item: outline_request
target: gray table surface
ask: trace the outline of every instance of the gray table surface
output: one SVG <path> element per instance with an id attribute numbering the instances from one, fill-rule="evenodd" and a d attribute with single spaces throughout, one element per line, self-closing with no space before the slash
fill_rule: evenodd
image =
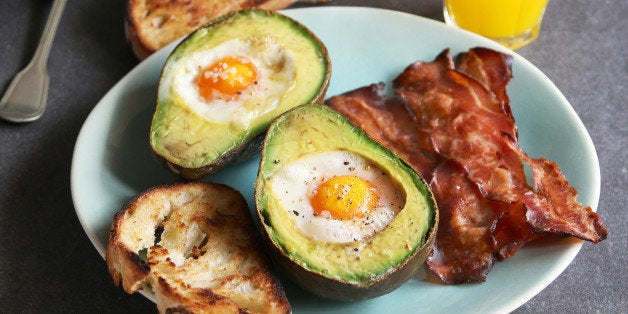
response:
<path id="1" fill-rule="evenodd" d="M 113 285 L 104 262 L 87 238 L 75 214 L 70 191 L 70 169 L 74 145 L 81 126 L 92 109 L 110 88 L 138 63 L 125 40 L 123 22 L 126 0 L 73 0 L 67 4 L 50 56 L 49 71 L 51 79 L 48 108 L 41 120 L 26 125 L 0 121 L 0 312 L 47 312 L 156 313 L 155 305 L 140 295 L 128 295 Z M 627 150 L 628 126 L 627 84 L 628 80 L 628 0 L 553 0 L 549 3 L 540 39 L 518 51 L 547 75 L 565 95 L 586 126 L 596 147 L 601 165 L 602 187 L 598 211 L 610 232 L 608 239 L 596 245 L 586 243 L 568 268 L 543 291 L 515 311 L 519 313 L 628 313 L 628 283 L 626 191 L 628 185 Z M 14 74 L 26 65 L 34 51 L 52 1 L 36 0 L 2 0 L 0 6 L 0 91 L 4 92 Z M 391 1 L 336 0 L 326 5 L 358 5 L 394 9 L 442 21 L 441 2 L 437 0 Z"/>

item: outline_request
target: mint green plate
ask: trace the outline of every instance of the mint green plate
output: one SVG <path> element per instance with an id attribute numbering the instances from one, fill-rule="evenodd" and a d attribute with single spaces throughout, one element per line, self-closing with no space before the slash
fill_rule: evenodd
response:
<path id="1" fill-rule="evenodd" d="M 570 182 L 580 192 L 579 201 L 596 209 L 600 191 L 600 169 L 595 149 L 588 133 L 578 116 L 563 95 L 543 73 L 519 55 L 479 36 L 450 27 L 442 23 L 409 14 L 386 10 L 354 7 L 319 7 L 282 11 L 308 26 L 327 46 L 332 62 L 332 77 L 328 93 L 329 97 L 372 83 L 389 82 L 409 64 L 418 60 L 430 61 L 445 48 L 450 48 L 454 54 L 475 46 L 484 46 L 512 54 L 514 78 L 509 87 L 512 108 L 519 128 L 521 145 L 532 157 L 544 157 L 557 162 Z M 170 45 L 154 54 L 131 71 L 104 96 L 85 121 L 76 143 L 71 172 L 71 188 L 76 213 L 87 235 L 100 254 L 104 256 L 112 216 L 133 196 L 152 186 L 175 182 L 177 178 L 159 165 L 151 155 L 148 143 L 148 134 L 155 103 L 156 89 L 162 64 L 174 46 Z M 582 242 L 569 238 L 559 238 L 526 247 L 510 259 L 496 264 L 485 283 L 448 286 L 428 280 L 421 274 L 390 294 L 370 300 L 358 302 L 335 302 L 315 297 L 284 280 L 284 285 L 295 313 L 344 313 L 495 312 L 508 312 L 514 310 L 542 290 L 566 268 L 581 248 Z M 232 166 L 205 180 L 226 183 L 242 192 L 253 210 L 253 186 L 259 158 Z"/>

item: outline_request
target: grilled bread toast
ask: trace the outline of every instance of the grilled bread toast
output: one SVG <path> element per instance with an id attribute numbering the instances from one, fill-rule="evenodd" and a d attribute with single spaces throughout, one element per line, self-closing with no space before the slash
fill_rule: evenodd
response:
<path id="1" fill-rule="evenodd" d="M 190 33 L 197 28 L 220 16 L 232 11 L 249 8 L 257 8 L 271 10 L 277 10 L 285 8 L 292 4 L 297 0 L 129 0 L 125 22 L 125 29 L 127 38 L 135 54 L 139 59 L 143 59 L 162 47 L 175 40 Z"/>
<path id="2" fill-rule="evenodd" d="M 142 289 L 153 289 L 159 313 L 290 313 L 291 308 L 281 287 L 271 274 L 268 260 L 260 250 L 254 225 L 245 200 L 239 192 L 225 185 L 202 182 L 189 182 L 153 188 L 135 197 L 119 212 L 114 216 L 106 253 L 106 261 L 115 284 L 123 287 L 126 292 L 132 293 Z"/>

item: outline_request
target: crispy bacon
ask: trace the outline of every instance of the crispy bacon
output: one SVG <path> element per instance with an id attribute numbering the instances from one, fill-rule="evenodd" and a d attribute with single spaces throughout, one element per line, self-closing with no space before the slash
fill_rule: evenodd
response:
<path id="1" fill-rule="evenodd" d="M 428 136 L 416 127 L 416 123 L 411 117 L 403 105 L 395 98 L 385 98 L 384 84 L 380 83 L 357 89 L 328 99 L 326 103 L 346 117 L 372 137 L 395 152 L 410 163 L 428 182 L 432 176 L 433 167 L 440 161 L 435 156 Z M 500 260 L 511 257 L 530 237 L 535 231 L 525 222 L 525 211 L 521 203 L 513 204 L 502 202 L 491 201 L 483 197 L 475 187 L 471 189 L 476 197 L 466 199 L 466 205 L 472 214 L 475 208 L 491 208 L 495 214 L 494 230 L 491 235 L 483 245 L 489 252 Z M 458 243 L 452 243 L 447 235 L 468 232 L 462 229 L 450 233 L 444 232 L 439 235 L 436 241 L 438 246 L 443 247 L 436 256 L 432 258 L 432 269 L 444 278 L 451 275 L 442 274 L 445 269 L 458 267 L 457 280 L 446 279 L 450 282 L 469 282 L 481 280 L 482 276 L 474 275 L 465 277 L 463 269 L 467 268 L 455 265 L 457 258 L 451 255 L 449 248 L 458 246 L 458 250 L 472 251 L 476 248 L 474 242 L 464 242 L 472 247 L 463 247 Z M 455 173 L 453 169 L 458 170 L 457 177 L 465 173 L 457 165 L 451 169 L 440 171 L 439 182 L 448 182 L 447 175 Z M 441 212 L 451 212 L 446 202 L 440 201 L 439 206 Z M 449 230 L 467 227 L 459 224 L 455 226 L 450 226 Z M 486 260 L 481 263 L 485 266 L 492 264 L 492 260 Z M 466 213 L 459 211 L 457 216 L 460 217 Z M 468 179 L 463 183 L 472 184 Z M 478 266 L 469 268 L 478 270 Z M 441 225 L 446 220 L 441 219 Z"/>
<path id="2" fill-rule="evenodd" d="M 525 220 L 525 209 L 522 203 L 509 203 L 489 200 L 480 193 L 476 185 L 468 179 L 465 172 L 453 161 L 449 160 L 439 164 L 435 170 L 430 186 L 435 196 L 439 209 L 439 228 L 433 250 L 426 262 L 426 266 L 445 283 L 455 284 L 484 281 L 493 264 L 495 259 L 504 260 L 515 254 L 523 245 L 536 236 L 534 229 Z"/>
<path id="3" fill-rule="evenodd" d="M 502 104 L 492 92 L 476 80 L 465 74 L 448 67 L 446 59 L 450 59 L 448 53 L 443 52 L 431 63 L 417 62 L 411 65 L 392 82 L 395 90 L 415 117 L 421 129 L 428 134 L 436 152 L 459 163 L 465 170 L 472 181 L 476 183 L 484 195 L 491 199 L 509 202 L 517 201 L 525 191 L 526 184 L 522 161 L 516 153 L 510 151 L 503 142 L 502 132 L 517 137 L 514 123 L 502 109 Z"/>
<path id="4" fill-rule="evenodd" d="M 488 89 L 494 93 L 502 104 L 502 109 L 513 122 L 514 118 L 509 102 L 509 98 L 507 92 L 507 86 L 512 77 L 511 64 L 512 66 L 512 56 L 490 49 L 481 47 L 471 48 L 468 52 L 461 53 L 456 57 L 455 68 L 460 71 L 467 74 L 480 82 Z"/>
<path id="5" fill-rule="evenodd" d="M 477 47 L 457 55 L 455 61 L 456 70 L 463 72 L 475 79 L 496 95 L 497 99 L 502 103 L 502 110 L 514 123 L 514 117 L 509 102 L 507 91 L 507 86 L 512 77 L 511 67 L 512 63 L 512 56 L 487 48 Z M 494 240 L 496 257 L 501 260 L 505 260 L 516 253 L 526 242 L 539 236 L 526 221 L 526 209 L 522 202 L 507 203 L 497 201 L 496 205 L 501 214 L 492 233 Z M 516 126 L 514 125 L 516 135 Z"/>
<path id="6" fill-rule="evenodd" d="M 510 203 L 495 201 L 496 210 L 501 214 L 498 219 L 492 232 L 494 248 L 493 252 L 495 257 L 502 261 L 512 256 L 522 247 L 528 242 L 540 236 L 526 221 L 526 208 L 522 202 Z"/>
<path id="7" fill-rule="evenodd" d="M 439 225 L 436 240 L 433 249 L 426 262 L 427 267 L 444 282 L 450 284 L 457 284 L 469 282 L 485 281 L 486 277 L 493 265 L 493 249 L 491 231 L 494 227 L 498 217 L 493 207 L 493 203 L 482 196 L 475 185 L 467 178 L 465 172 L 455 162 L 447 161 L 440 164 L 436 169 L 430 186 L 433 192 L 439 208 Z"/>
<path id="8" fill-rule="evenodd" d="M 358 89 L 327 99 L 326 104 L 338 111 L 363 130 L 374 139 L 390 149 L 411 165 L 423 178 L 429 182 L 434 166 L 434 153 L 428 136 L 419 129 L 411 115 L 397 98 L 385 98 L 385 86 L 382 82 Z"/>
<path id="9" fill-rule="evenodd" d="M 570 235 L 596 243 L 606 238 L 608 232 L 599 215 L 592 210 L 590 206 L 585 207 L 576 200 L 578 192 L 570 185 L 556 163 L 543 158 L 530 158 L 512 138 L 508 138 L 508 143 L 532 169 L 534 181 L 534 191 L 529 191 L 523 195 L 523 202 L 527 208 L 526 217 L 529 224 L 537 230 Z"/>
<path id="10" fill-rule="evenodd" d="M 443 185 L 453 182 L 457 179 L 462 181 L 473 197 L 465 197 L 465 192 L 452 194 L 465 199 L 464 207 L 452 208 L 449 204 L 462 204 L 444 200 L 439 202 L 440 213 L 453 213 L 458 222 L 466 220 L 477 221 L 473 216 L 479 208 L 489 211 L 494 215 L 485 232 L 486 236 L 472 241 L 459 242 L 458 234 L 477 234 L 479 229 L 468 230 L 469 224 L 449 223 L 449 232 L 441 232 L 436 241 L 436 252 L 430 259 L 430 268 L 446 282 L 453 283 L 483 281 L 491 267 L 495 257 L 502 260 L 514 254 L 527 240 L 534 231 L 525 221 L 525 217 L 521 210 L 523 206 L 489 200 L 482 196 L 472 182 L 465 178 L 465 173 L 457 166 L 451 166 L 451 162 L 446 162 L 446 166 L 440 166 L 439 182 Z M 384 84 L 380 83 L 358 89 L 330 98 L 326 104 L 343 114 L 372 137 L 395 152 L 407 161 L 429 182 L 434 165 L 441 160 L 435 155 L 430 137 L 418 127 L 416 122 L 398 98 L 385 98 Z M 443 69 L 453 68 L 453 63 L 447 52 L 443 52 L 431 66 L 429 76 L 437 77 Z M 456 254 L 461 252 L 475 252 L 473 260 Z M 448 215 L 441 219 L 441 225 L 446 223 Z M 493 109 L 499 112 L 501 106 L 497 105 Z M 446 178 L 454 173 L 456 178 Z M 478 248 L 483 248 L 483 252 L 476 252 Z M 420 78 L 410 78 L 415 81 Z M 517 220 L 521 215 L 523 219 Z"/>
<path id="11" fill-rule="evenodd" d="M 417 62 L 407 67 L 392 83 L 398 97 L 385 98 L 384 83 L 375 84 L 330 98 L 327 104 L 341 113 L 376 140 L 394 151 L 430 182 L 439 208 L 439 229 L 433 250 L 425 265 L 446 283 L 458 283 L 484 281 L 495 260 L 506 260 L 529 241 L 547 232 L 572 235 L 596 243 L 606 238 L 607 231 L 596 213 L 576 201 L 577 192 L 569 184 L 554 162 L 529 157 L 516 143 L 517 131 L 509 104 L 506 86 L 511 77 L 509 56 L 484 48 L 475 48 L 458 56 L 455 64 L 446 49 L 432 62 Z M 527 184 L 523 169 L 524 161 L 533 169 L 534 189 Z"/>

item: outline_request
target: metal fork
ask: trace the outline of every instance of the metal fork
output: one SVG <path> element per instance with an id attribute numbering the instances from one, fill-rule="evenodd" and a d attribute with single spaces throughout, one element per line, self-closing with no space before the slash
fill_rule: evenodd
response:
<path id="1" fill-rule="evenodd" d="M 14 78 L 0 102 L 0 117 L 13 122 L 29 122 L 38 119 L 44 112 L 46 105 L 48 91 L 49 79 L 47 72 L 47 61 L 50 50 L 58 24 L 67 0 L 55 0 L 53 4 L 41 38 L 35 53 L 29 64 L 20 72 Z"/>

